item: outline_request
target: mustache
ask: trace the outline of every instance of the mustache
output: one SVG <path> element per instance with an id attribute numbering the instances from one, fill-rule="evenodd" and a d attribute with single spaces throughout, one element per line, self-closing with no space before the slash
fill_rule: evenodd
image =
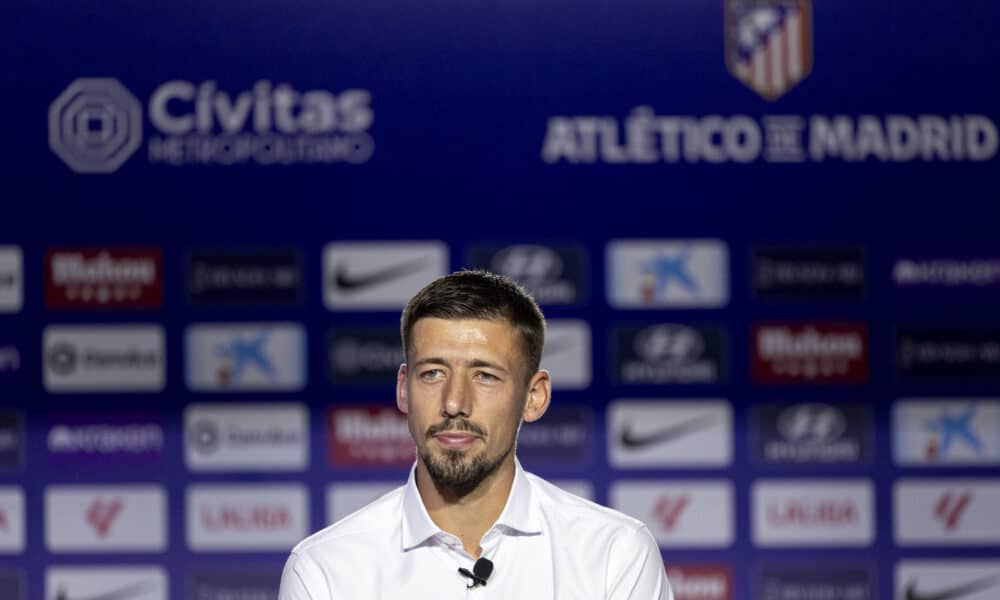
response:
<path id="1" fill-rule="evenodd" d="M 450 418 L 429 428 L 425 436 L 429 438 L 447 431 L 460 431 L 472 433 L 484 437 L 486 432 L 479 426 L 464 419 Z"/>

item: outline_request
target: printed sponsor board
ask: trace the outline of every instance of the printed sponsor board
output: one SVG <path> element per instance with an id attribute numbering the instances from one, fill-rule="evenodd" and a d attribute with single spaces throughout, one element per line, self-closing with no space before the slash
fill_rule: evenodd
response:
<path id="1" fill-rule="evenodd" d="M 374 467 L 411 467 L 415 458 L 415 446 L 410 435 L 406 417 L 394 407 L 384 406 L 335 406 L 329 411 L 328 456 L 331 465 L 337 467 L 355 467 L 359 468 Z"/>
<path id="2" fill-rule="evenodd" d="M 861 300 L 866 294 L 866 270 L 864 252 L 860 246 L 772 246 L 754 248 L 752 252 L 751 281 L 754 298 L 762 300 L 795 300 L 810 301 L 833 300 Z"/>
<path id="3" fill-rule="evenodd" d="M 327 308 L 334 311 L 345 310 L 371 311 L 376 310 L 399 310 L 421 288 L 436 278 L 446 274 L 449 266 L 448 247 L 441 241 L 384 241 L 380 242 L 334 242 L 327 245 L 323 251 L 324 303 Z"/>
<path id="4" fill-rule="evenodd" d="M 654 308 L 720 308 L 729 303 L 729 252 L 725 241 L 713 239 L 662 240 L 613 240 L 608 243 L 606 251 L 607 285 L 607 299 L 612 308 L 629 309 Z"/>
<path id="5" fill-rule="evenodd" d="M 349 385 L 382 386 L 388 389 L 394 389 L 398 369 L 405 360 L 398 324 L 386 325 L 335 327 L 330 331 L 327 340 L 327 369 L 331 382 L 337 385 Z"/>
<path id="6" fill-rule="evenodd" d="M 680 480 L 625 481 L 613 482 L 609 494 L 610 506 L 643 521 L 649 528 L 661 547 L 686 547 L 719 548 L 729 547 L 734 541 L 734 521 L 733 488 L 730 482 L 722 481 Z"/>
<path id="7" fill-rule="evenodd" d="M 751 410 L 751 440 L 754 460 L 759 464 L 778 465 L 851 465 L 870 464 L 872 457 L 872 442 L 873 434 L 871 409 L 864 404 L 818 403 L 799 403 L 795 404 L 765 404 L 753 406 Z"/>
<path id="8" fill-rule="evenodd" d="M 266 305 L 282 306 L 299 305 L 303 298 L 303 264 L 299 252 L 293 249 L 246 250 L 226 249 L 200 249 L 191 252 L 187 258 L 187 294 L 189 302 L 196 306 Z"/>
<path id="9" fill-rule="evenodd" d="M 163 259 L 161 249 L 153 247 L 81 247 L 77 248 L 50 248 L 45 253 L 45 303 L 48 308 L 54 310 L 90 310 L 155 309 L 161 307 L 163 300 Z"/>
<path id="10" fill-rule="evenodd" d="M 579 390 L 589 388 L 592 378 L 592 354 L 591 331 L 588 322 L 576 319 L 547 319 L 546 324 L 545 344 L 542 355 L 540 368 L 546 370 L 550 373 L 553 390 Z"/>
<path id="11" fill-rule="evenodd" d="M 728 341 L 725 331 L 721 327 L 672 323 L 661 323 L 652 325 L 619 327 L 614 330 L 614 368 L 612 374 L 617 383 L 647 385 L 688 384 L 716 384 L 724 381 L 728 374 Z"/>
<path id="12" fill-rule="evenodd" d="M 138 412 L 76 412 L 49 414 L 46 437 L 47 463 L 59 467 L 109 467 L 114 469 L 131 466 L 153 466 L 163 463 L 165 447 L 165 418 L 162 414 Z"/>
<path id="13" fill-rule="evenodd" d="M 1000 464 L 1000 400 L 988 398 L 925 398 L 921 399 L 901 399 L 892 407 L 893 455 L 896 464 L 907 466 L 983 466 Z"/>
<path id="14" fill-rule="evenodd" d="M 641 468 L 656 467 L 689 468 L 724 467 L 732 462 L 732 410 L 728 402 L 718 399 L 700 399 L 670 400 L 615 400 L 608 407 L 607 427 L 609 464 L 617 468 Z"/>
<path id="15" fill-rule="evenodd" d="M 306 333 L 302 324 L 287 322 L 266 323 L 205 323 L 188 326 L 185 335 L 185 375 L 187 386 L 194 392 L 298 391 L 305 386 L 307 377 L 307 362 Z"/>
<path id="16" fill-rule="evenodd" d="M 100 599 L 131 600 L 169 600 L 168 576 L 164 568 L 159 566 L 134 566 L 85 565 L 87 566 L 57 566 L 47 568 L 45 572 L 45 600 L 77 600 Z"/>
<path id="17" fill-rule="evenodd" d="M 55 393 L 84 392 L 160 392 L 165 384 L 166 356 L 164 329 L 157 325 L 50 325 L 43 331 L 43 381 L 47 391 Z"/>
<path id="18" fill-rule="evenodd" d="M 839 322 L 770 322 L 754 324 L 751 334 L 751 373 L 753 382 L 763 384 L 797 384 L 862 383 L 868 380 L 869 372 L 869 341 L 867 325 L 863 323 Z"/>
<path id="19" fill-rule="evenodd" d="M 50 552 L 66 553 L 163 552 L 167 547 L 167 496 L 164 487 L 149 485 L 53 485 L 45 489 L 45 543 Z"/>
<path id="20" fill-rule="evenodd" d="M 582 303 L 587 298 L 587 281 L 585 253 L 581 246 L 573 244 L 527 244 L 501 245 L 474 245 L 467 254 L 467 262 L 471 267 L 484 269 L 510 277 L 523 286 L 540 305 L 573 305 Z"/>
<path id="21" fill-rule="evenodd" d="M 985 325 L 973 328 L 940 328 L 906 327 L 897 329 L 895 338 L 896 354 L 896 375 L 902 379 L 939 378 L 976 378 L 993 379 L 1000 378 L 1000 328 Z"/>
<path id="22" fill-rule="evenodd" d="M 0 486 L 0 555 L 21 553 L 25 550 L 26 536 L 26 525 L 25 498 L 23 489 L 15 486 Z"/>
<path id="23" fill-rule="evenodd" d="M 874 486 L 870 480 L 829 479 L 821 480 L 782 480 L 757 480 L 752 487 L 752 536 L 754 544 L 761 547 L 829 546 L 834 547 L 869 546 L 874 540 Z"/>
<path id="24" fill-rule="evenodd" d="M 996 508 L 1000 503 L 1000 479 L 902 479 L 896 481 L 894 487 L 894 528 L 896 544 L 902 546 L 1000 546 L 1000 522 L 996 518 Z"/>
<path id="25" fill-rule="evenodd" d="M 244 552 L 266 551 L 287 552 L 309 532 L 309 498 L 305 486 L 294 484 L 196 484 L 188 487 L 186 495 L 186 527 L 188 548 L 195 552 L 213 552 L 217 551 Z"/>
<path id="26" fill-rule="evenodd" d="M 305 405 L 294 403 L 250 404 L 191 404 L 184 411 L 185 464 L 193 471 L 296 471 L 306 469 L 309 459 L 309 414 Z"/>
<path id="27" fill-rule="evenodd" d="M 942 559 L 944 560 L 903 560 L 896 563 L 893 600 L 995 600 L 1000 592 L 1000 560 Z"/>

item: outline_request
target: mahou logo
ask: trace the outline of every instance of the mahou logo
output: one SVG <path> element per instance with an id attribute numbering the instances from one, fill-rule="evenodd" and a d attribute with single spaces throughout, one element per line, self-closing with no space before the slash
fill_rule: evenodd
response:
<path id="1" fill-rule="evenodd" d="M 809 323 L 759 323 L 753 327 L 751 339 L 752 375 L 754 382 L 763 384 L 860 383 L 867 381 L 869 373 L 869 341 L 867 327 L 864 323 L 832 323 L 813 322 Z"/>
<path id="2" fill-rule="evenodd" d="M 668 578 L 675 600 L 733 600 L 732 574 L 731 566 L 724 564 L 678 564 L 666 563 L 666 569 Z"/>
<path id="3" fill-rule="evenodd" d="M 376 466 L 389 467 L 404 467 L 412 464 L 415 454 L 415 447 L 409 432 L 406 417 L 393 408 L 377 406 L 379 407 L 337 407 L 331 410 L 329 419 L 330 429 L 330 438 L 329 458 L 332 465 L 366 467 Z"/>
<path id="4" fill-rule="evenodd" d="M 47 250 L 45 262 L 45 302 L 49 309 L 121 309 L 125 308 L 154 309 L 161 306 L 163 297 L 162 253 L 160 249 L 151 247 L 117 248 L 55 248 Z"/>

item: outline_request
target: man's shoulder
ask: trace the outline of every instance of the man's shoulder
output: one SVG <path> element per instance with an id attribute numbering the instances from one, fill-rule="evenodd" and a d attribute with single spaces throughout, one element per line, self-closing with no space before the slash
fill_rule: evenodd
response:
<path id="1" fill-rule="evenodd" d="M 550 518 L 571 523 L 574 528 L 580 527 L 605 530 L 609 533 L 616 531 L 634 531 L 643 527 L 642 521 L 621 512 L 573 494 L 542 478 L 530 473 L 526 473 L 541 509 Z"/>
<path id="2" fill-rule="evenodd" d="M 305 554 L 313 552 L 323 552 L 329 549 L 338 549 L 342 546 L 364 544 L 366 540 L 386 540 L 385 536 L 399 527 L 404 485 L 387 493 L 356 511 L 302 540 L 291 550 L 295 554 Z"/>

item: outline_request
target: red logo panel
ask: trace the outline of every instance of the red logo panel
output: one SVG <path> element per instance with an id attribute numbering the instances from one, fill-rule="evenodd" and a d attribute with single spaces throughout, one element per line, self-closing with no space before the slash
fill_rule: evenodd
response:
<path id="1" fill-rule="evenodd" d="M 45 302 L 49 309 L 81 309 L 90 310 L 131 308 L 136 309 L 157 309 L 163 304 L 163 262 L 161 249 L 152 247 L 83 247 L 79 248 L 51 248 L 45 254 Z"/>
<path id="2" fill-rule="evenodd" d="M 752 377 L 755 383 L 770 384 L 797 384 L 856 383 L 867 382 L 869 374 L 869 339 L 867 327 L 864 323 L 842 322 L 803 322 L 799 323 L 759 323 L 753 326 L 751 337 Z"/>

